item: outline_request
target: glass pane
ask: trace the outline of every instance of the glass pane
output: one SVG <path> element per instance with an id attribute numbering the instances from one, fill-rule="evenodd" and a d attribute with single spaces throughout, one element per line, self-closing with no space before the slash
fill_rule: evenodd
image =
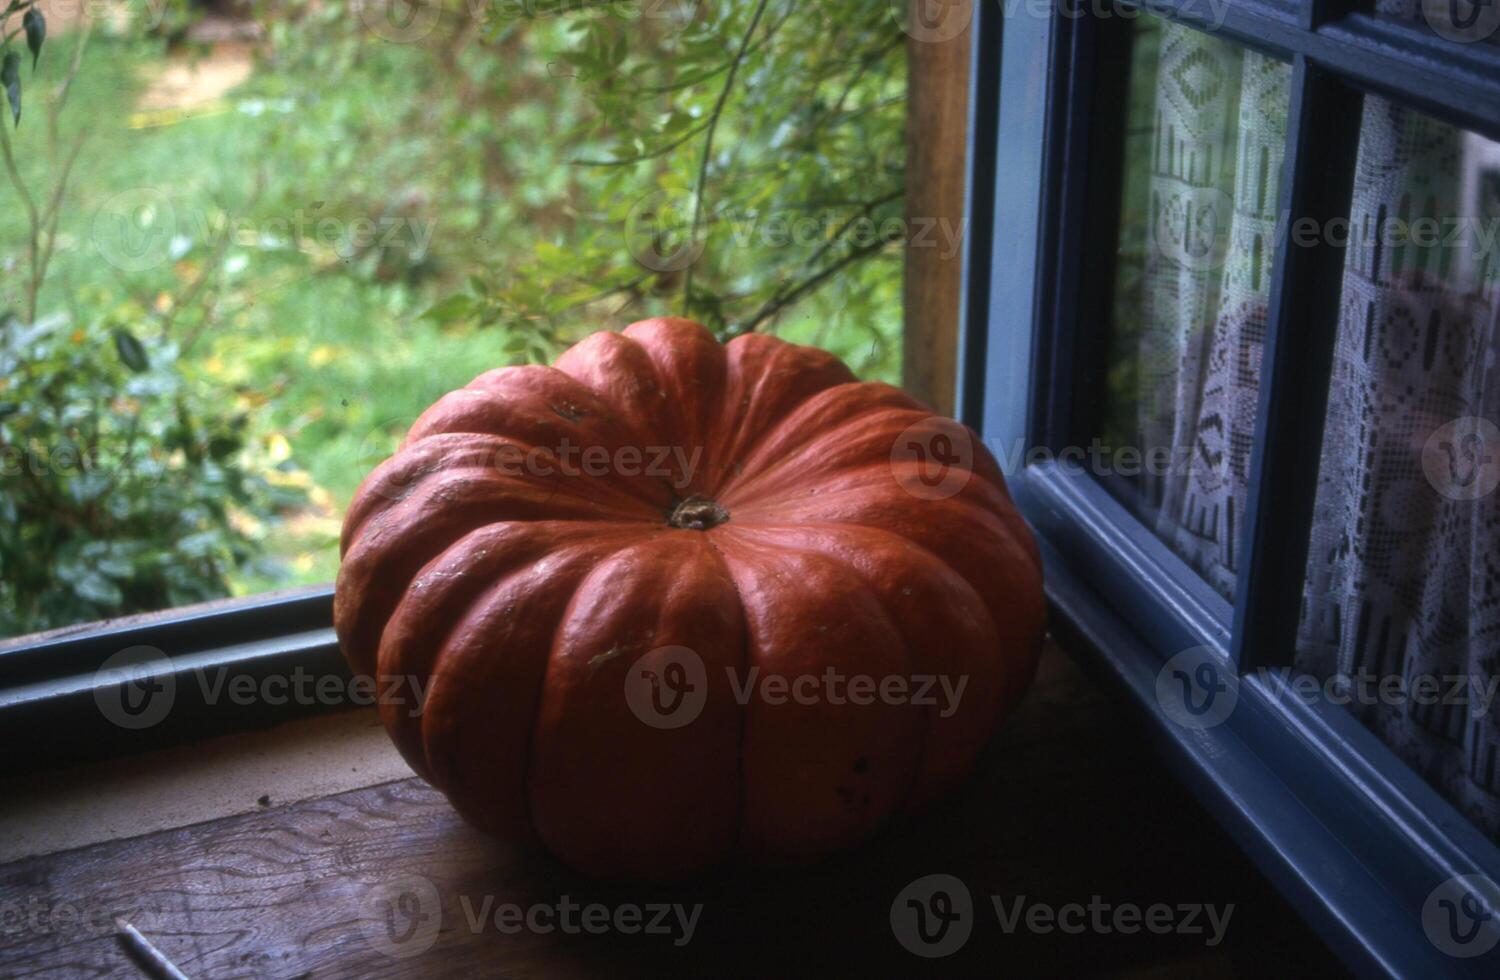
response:
<path id="1" fill-rule="evenodd" d="M 1100 440 L 1108 451 L 1100 475 L 1156 532 L 1226 597 L 1232 593 L 1237 565 L 1236 544 L 1255 420 L 1260 358 L 1266 324 L 1287 113 L 1290 66 L 1184 27 L 1141 16 L 1133 29 L 1118 239 L 1109 327 Z"/>
<path id="2" fill-rule="evenodd" d="M 1384 99 L 1365 98 L 1349 226 L 1328 231 L 1349 238 L 1297 665 L 1318 677 L 1421 774 L 1494 836 L 1500 833 L 1500 705 L 1491 705 L 1500 676 L 1500 516 L 1495 489 L 1500 479 L 1500 254 L 1500 145 Z"/>
<path id="3" fill-rule="evenodd" d="M 900 382 L 908 37 L 890 4 L 655 3 L 409 3 L 405 0 L 261 3 L 46 4 L 47 28 L 32 69 L 30 0 L 0 1 L 5 73 L 19 67 L 19 125 L 0 94 L 0 638 L 282 587 L 328 584 L 336 576 L 341 518 L 357 486 L 431 403 L 491 368 L 549 360 L 584 335 L 661 314 L 689 314 L 724 336 L 753 329 L 832 349 L 864 378 Z M 958 252 L 961 221 L 913 223 L 911 245 L 950 258 Z M 956 19 L 923 51 L 946 43 L 966 24 Z M 733 72 L 724 60 L 750 38 Z"/>

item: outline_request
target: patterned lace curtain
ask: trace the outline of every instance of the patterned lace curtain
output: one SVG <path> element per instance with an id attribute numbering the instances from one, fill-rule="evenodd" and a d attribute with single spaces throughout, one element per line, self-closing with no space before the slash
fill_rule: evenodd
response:
<path id="1" fill-rule="evenodd" d="M 1359 718 L 1491 837 L 1500 837 L 1500 703 L 1491 705 L 1500 676 L 1500 496 L 1471 490 L 1500 460 L 1500 257 L 1489 238 L 1500 223 L 1500 147 L 1373 95 L 1364 102 L 1342 299 L 1296 665 L 1345 695 Z M 1286 66 L 1180 27 L 1164 27 L 1158 61 L 1150 212 L 1155 240 L 1142 288 L 1138 418 L 1142 447 L 1171 447 L 1173 466 L 1145 483 L 1143 510 L 1161 536 L 1223 595 L 1232 597 L 1255 417 L 1273 249 L 1292 246 L 1275 200 L 1285 134 Z M 1383 234 L 1393 221 L 1438 220 L 1443 240 L 1424 247 Z M 1436 678 L 1442 704 L 1413 694 L 1424 677 Z M 1379 696 L 1377 680 L 1398 677 L 1407 695 Z M 1381 3 L 1385 13 L 1417 17 L 1416 2 Z"/>
<path id="2" fill-rule="evenodd" d="M 1484 246 L 1496 226 L 1500 147 L 1398 104 L 1372 96 L 1365 99 L 1351 215 L 1353 235 L 1346 266 L 1297 665 L 1315 676 L 1337 678 L 1360 718 L 1426 779 L 1493 837 L 1500 834 L 1500 704 L 1488 704 L 1500 675 L 1500 511 L 1494 491 L 1484 492 L 1486 457 L 1500 452 L 1491 424 L 1500 418 L 1500 367 L 1497 363 L 1500 258 Z M 1433 244 L 1393 243 L 1379 232 L 1395 220 L 1410 222 L 1436 220 L 1441 240 Z M 1393 702 L 1368 696 L 1371 680 L 1395 675 L 1413 694 Z M 1415 697 L 1418 683 L 1436 683 L 1439 694 Z"/>
<path id="3" fill-rule="evenodd" d="M 1158 58 L 1149 210 L 1152 242 L 1144 272 L 1139 359 L 1140 446 L 1171 449 L 1167 467 L 1153 467 L 1145 480 L 1142 505 L 1161 536 L 1227 598 L 1232 596 L 1237 561 L 1236 550 L 1254 429 L 1261 349 L 1266 328 L 1272 253 L 1276 231 L 1277 187 L 1286 135 L 1287 65 L 1170 23 L 1163 27 Z"/>

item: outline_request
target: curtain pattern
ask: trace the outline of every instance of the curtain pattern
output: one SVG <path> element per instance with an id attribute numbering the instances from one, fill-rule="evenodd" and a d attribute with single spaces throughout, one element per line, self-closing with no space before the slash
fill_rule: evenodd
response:
<path id="1" fill-rule="evenodd" d="M 1455 468 L 1500 456 L 1500 438 L 1449 446 L 1433 433 L 1457 419 L 1500 420 L 1500 256 L 1474 247 L 1500 224 L 1500 148 L 1386 100 L 1365 98 L 1330 398 L 1324 436 L 1296 667 L 1332 683 L 1366 725 L 1491 836 L 1500 837 L 1500 704 L 1491 705 L 1500 675 L 1500 492 L 1456 500 L 1423 464 L 1437 444 Z M 1220 593 L 1232 599 L 1266 325 L 1273 246 L 1288 247 L 1276 200 L 1286 125 L 1288 66 L 1174 25 L 1164 25 L 1157 56 L 1149 210 L 1150 241 L 1139 300 L 1137 427 L 1143 448 L 1171 447 L 1172 466 L 1144 479 L 1139 506 L 1158 533 Z M 1395 244 L 1384 235 L 1393 220 L 1449 219 L 1438 245 Z M 1417 16 L 1416 0 L 1379 0 L 1382 14 Z M 1452 240 L 1455 215 L 1478 221 L 1466 248 Z M 1406 693 L 1383 697 L 1369 678 L 1399 677 Z M 1416 695 L 1418 678 L 1436 678 L 1439 704 Z"/>
<path id="2" fill-rule="evenodd" d="M 1333 377 L 1329 399 L 1297 665 L 1318 678 L 1335 678 L 1357 715 L 1404 759 L 1493 837 L 1500 833 L 1500 706 L 1487 703 L 1500 672 L 1500 515 L 1494 493 L 1462 500 L 1462 474 L 1500 444 L 1442 445 L 1443 426 L 1461 419 L 1500 419 L 1500 377 L 1496 377 L 1497 299 L 1491 255 L 1477 255 L 1473 236 L 1455 218 L 1495 220 L 1494 188 L 1464 178 L 1477 146 L 1471 136 L 1403 106 L 1372 96 L 1365 100 Z M 1440 241 L 1421 247 L 1390 233 L 1393 221 L 1436 220 Z M 1405 694 L 1381 696 L 1374 679 L 1399 676 Z M 1435 448 L 1450 475 L 1424 468 L 1424 455 Z"/>
<path id="3" fill-rule="evenodd" d="M 1145 477 L 1141 505 L 1158 533 L 1223 595 L 1231 596 L 1238 559 L 1235 554 L 1254 427 L 1262 345 L 1266 326 L 1271 262 L 1276 231 L 1277 193 L 1286 129 L 1289 66 L 1183 27 L 1164 24 L 1158 56 L 1150 197 L 1151 244 L 1144 272 L 1139 360 L 1140 445 L 1150 450 L 1170 449 L 1170 465 Z"/>

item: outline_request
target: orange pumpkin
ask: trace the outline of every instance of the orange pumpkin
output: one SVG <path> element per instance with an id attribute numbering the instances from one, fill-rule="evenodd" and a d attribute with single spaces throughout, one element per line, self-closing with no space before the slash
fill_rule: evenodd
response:
<path id="1" fill-rule="evenodd" d="M 661 876 L 692 872 L 731 858 L 781 862 L 809 859 L 868 837 L 889 819 L 933 799 L 963 776 L 994 727 L 1019 699 L 1034 672 L 1045 616 L 1038 552 L 993 459 L 971 432 L 884 383 L 860 383 L 834 355 L 755 334 L 722 345 L 691 320 L 657 319 L 590 336 L 548 366 L 493 369 L 439 400 L 414 424 L 398 452 L 367 476 L 346 514 L 335 606 L 336 632 L 353 671 L 377 678 L 383 720 L 405 759 L 475 825 L 509 840 L 537 838 L 568 863 L 589 873 Z"/>

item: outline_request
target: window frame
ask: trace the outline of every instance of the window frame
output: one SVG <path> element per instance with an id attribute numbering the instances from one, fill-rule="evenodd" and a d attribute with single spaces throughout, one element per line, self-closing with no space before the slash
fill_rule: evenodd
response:
<path id="1" fill-rule="evenodd" d="M 1008 471 L 1013 496 L 1039 534 L 1055 632 L 1096 655 L 1140 708 L 1154 739 L 1187 782 L 1327 941 L 1357 972 L 1386 975 L 1492 975 L 1494 959 L 1454 960 L 1438 952 L 1422 935 L 1420 908 L 1433 887 L 1454 875 L 1478 872 L 1500 882 L 1500 851 L 1340 706 L 1308 703 L 1275 678 L 1250 675 L 1291 632 L 1300 595 L 1321 431 L 1298 432 L 1296 418 L 1324 416 L 1342 253 L 1330 246 L 1277 250 L 1257 431 L 1275 433 L 1274 450 L 1253 455 L 1250 485 L 1296 488 L 1275 498 L 1253 491 L 1247 510 L 1247 561 L 1233 605 L 1215 593 L 1097 482 L 1054 462 Z M 1080 165 L 1092 121 L 1088 93 L 1093 21 L 1069 16 L 1003 18 L 1002 3 L 976 2 L 958 396 L 959 414 L 993 447 L 1058 448 L 1068 432 L 1073 353 L 1079 341 L 1076 272 L 1086 169 Z M 240 704 L 211 696 L 195 678 L 214 671 L 260 679 L 296 673 L 350 680 L 331 627 L 333 592 L 327 587 L 292 596 L 269 596 L 65 630 L 0 646 L 0 736 L 8 740 L 11 771 L 34 771 L 252 728 L 347 704 Z M 1228 39 L 1288 59 L 1294 72 L 1281 206 L 1291 214 L 1332 215 L 1347 205 L 1358 113 L 1342 127 L 1311 124 L 1373 92 L 1406 102 L 1438 117 L 1500 140 L 1500 49 L 1452 44 L 1407 25 L 1371 17 L 1338 0 L 1306 0 L 1294 11 L 1259 0 L 1232 0 L 1219 31 Z M 1226 724 L 1203 731 L 1181 729 L 1162 714 L 1153 692 L 1164 652 L 1207 645 L 1239 672 L 1239 706 Z M 159 725 L 128 731 L 107 723 L 95 699 L 116 682 L 99 673 L 110 655 L 138 644 L 162 649 L 178 682 L 172 712 Z M 1145 0 L 1139 8 L 1201 30 L 1209 23 L 1196 0 Z M 1339 153 L 1350 162 L 1344 168 L 1312 165 Z M 1291 329 L 1304 320 L 1324 329 Z"/>
<path id="2" fill-rule="evenodd" d="M 1500 850 L 1339 704 L 1308 700 L 1266 667 L 1289 666 L 1304 581 L 1322 433 L 1299 420 L 1325 416 L 1343 271 L 1343 250 L 1332 244 L 1277 248 L 1235 602 L 1221 598 L 1095 478 L 1055 456 L 1078 435 L 1072 415 L 1078 358 L 1102 320 L 1079 315 L 1080 269 L 1098 276 L 1098 263 L 1085 264 L 1089 132 L 1119 104 L 1094 111 L 1092 73 L 1100 22 L 1091 14 L 1002 16 L 1007 4 L 976 4 L 970 203 L 960 364 L 960 413 L 1000 458 L 1016 502 L 1041 538 L 1054 630 L 1091 650 L 1129 693 L 1183 778 L 1350 967 L 1362 975 L 1493 975 L 1500 950 L 1466 961 L 1443 955 L 1424 935 L 1421 910 L 1432 890 L 1455 875 L 1480 873 L 1500 883 Z M 1500 48 L 1449 43 L 1413 25 L 1374 16 L 1336 0 L 1306 0 L 1294 10 L 1258 0 L 1231 0 L 1216 36 L 1287 60 L 1291 66 L 1289 117 L 1278 212 L 1323 221 L 1348 211 L 1363 93 L 1383 95 L 1492 138 L 1500 138 Z M 1238 704 L 1227 722 L 1204 730 L 1182 728 L 1167 717 L 1156 699 L 1156 679 L 1167 656 L 1190 647 L 1208 647 L 1237 685 Z M 1202 0 L 1148 0 L 1127 6 L 1201 30 L 1211 26 Z M 1037 448 L 1049 451 L 1039 463 L 1012 464 Z"/>

